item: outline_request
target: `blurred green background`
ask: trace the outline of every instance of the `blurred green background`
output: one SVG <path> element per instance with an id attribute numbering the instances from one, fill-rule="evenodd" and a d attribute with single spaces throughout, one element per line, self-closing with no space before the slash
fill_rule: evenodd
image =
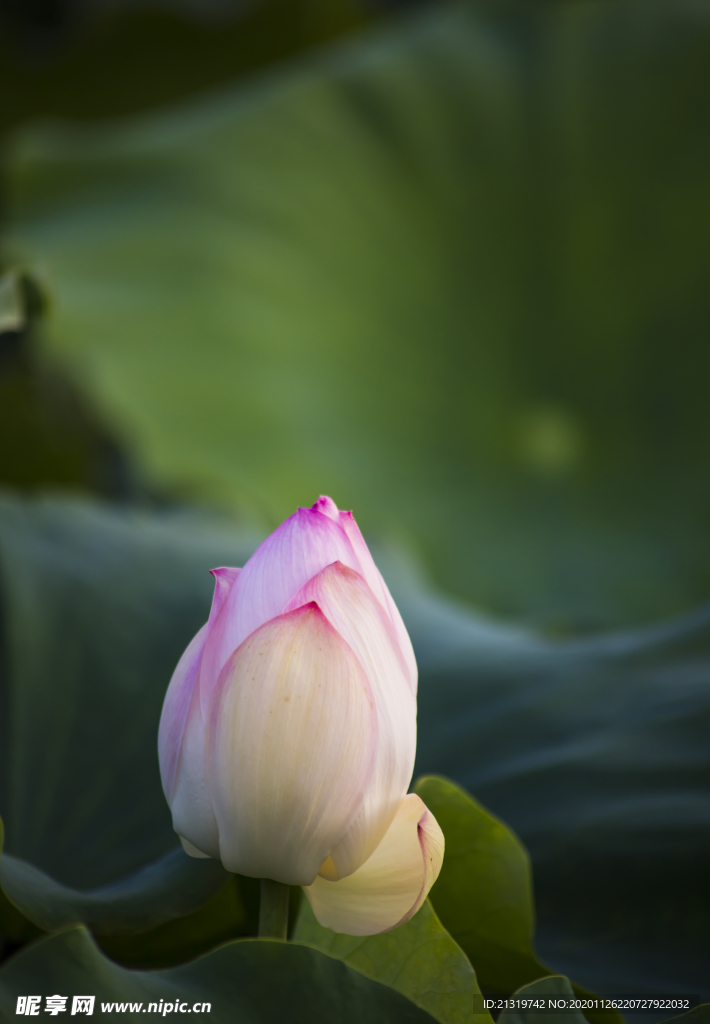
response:
<path id="1" fill-rule="evenodd" d="M 707 401 L 710 239 L 710 7 L 705 0 L 580 0 L 379 5 L 358 0 L 259 0 L 248 3 L 6 3 L 2 61 L 3 110 L 2 249 L 4 265 L 26 268 L 49 297 L 49 312 L 3 347 L 0 472 L 9 485 L 87 489 L 130 501 L 207 503 L 267 529 L 323 491 L 357 515 L 368 534 L 398 539 L 419 554 L 436 584 L 481 608 L 562 634 L 657 620 L 695 606 L 710 595 L 710 405 Z"/>
<path id="2" fill-rule="evenodd" d="M 708 370 L 710 366 L 710 0 L 488 0 L 424 3 L 346 0 L 0 0 L 0 646 L 0 806 L 7 830 L 0 899 L 0 954 L 6 955 L 47 929 L 82 919 L 119 962 L 147 966 L 181 962 L 231 936 L 254 933 L 255 894 L 246 885 L 202 874 L 178 851 L 158 777 L 154 737 L 165 687 L 178 655 L 208 613 L 211 564 L 242 564 L 266 531 L 323 491 L 357 514 L 408 624 L 421 674 L 417 771 L 449 774 L 520 833 L 533 859 L 540 956 L 586 985 L 708 993 L 710 507 Z M 192 914 L 215 883 L 221 891 Z"/>

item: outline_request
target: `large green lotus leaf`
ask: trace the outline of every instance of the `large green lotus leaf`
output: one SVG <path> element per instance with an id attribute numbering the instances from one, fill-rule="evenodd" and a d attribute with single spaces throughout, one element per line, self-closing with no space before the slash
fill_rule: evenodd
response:
<path id="1" fill-rule="evenodd" d="M 502 1010 L 497 1020 L 503 1024 L 585 1024 L 585 1017 L 580 1010 L 570 1008 L 569 1012 L 557 1010 L 546 1011 L 537 1007 L 526 1008 L 510 1007 Z M 513 999 L 537 1001 L 542 998 L 546 1001 L 555 997 L 567 1000 L 575 999 L 575 993 L 567 978 L 559 975 L 552 975 L 523 986 L 513 993 Z"/>
<path id="2" fill-rule="evenodd" d="M 491 1024 L 491 1016 L 483 1010 L 482 998 L 475 973 L 465 955 L 441 924 L 428 900 L 410 921 L 387 933 L 366 937 L 338 934 L 318 924 L 308 901 L 303 899 L 293 939 L 318 947 L 331 956 L 337 957 L 365 975 L 396 989 L 430 1014 L 441 1024 Z"/>
<path id="3" fill-rule="evenodd" d="M 258 890 L 259 881 L 231 876 L 222 888 L 196 909 L 180 917 L 174 917 L 148 930 L 119 935 L 97 935 L 97 941 L 102 950 L 114 960 L 130 968 L 155 969 L 185 963 L 227 941 L 245 936 L 256 935 L 258 924 L 258 902 L 256 907 L 257 915 L 251 914 L 244 896 L 245 882 L 255 882 Z"/>
<path id="4" fill-rule="evenodd" d="M 484 992 L 509 995 L 522 984 L 554 973 L 538 960 L 533 946 L 534 907 L 529 859 L 525 848 L 510 830 L 455 784 L 445 779 L 430 776 L 418 780 L 415 790 L 434 814 L 444 833 L 446 848 L 442 870 L 430 893 L 431 900 L 446 928 L 464 950 L 475 969 Z M 590 994 L 578 986 L 574 986 L 579 996 Z M 592 1020 L 599 1019 L 594 1011 L 586 1015 Z M 613 1012 L 607 1020 L 619 1019 Z"/>
<path id="5" fill-rule="evenodd" d="M 171 917 L 179 917 L 199 906 L 226 883 L 226 874 L 214 860 L 197 868 L 179 846 L 147 865 L 113 883 L 91 890 L 80 890 L 63 885 L 26 861 L 5 854 L 0 862 L 0 885 L 15 906 L 29 919 L 46 932 L 81 920 L 99 933 L 114 934 L 147 930 Z M 110 814 L 110 802 L 103 807 L 106 815 Z"/>
<path id="6" fill-rule="evenodd" d="M 101 1012 L 101 1002 L 114 1002 L 114 1014 L 121 1020 L 144 1020 L 150 1003 L 162 1000 L 187 1004 L 184 1013 L 198 1001 L 210 1004 L 209 1019 L 213 1021 L 246 1024 L 328 1024 L 337 1021 L 343 1024 L 431 1024 L 433 1018 L 399 993 L 360 974 L 341 961 L 304 945 L 267 940 L 244 940 L 228 944 L 186 966 L 156 972 L 130 971 L 104 957 L 84 928 L 75 928 L 43 940 L 17 955 L 0 970 L 0 1008 L 14 1017 L 18 997 L 30 993 L 45 995 L 64 994 L 70 996 L 88 993 L 96 994 L 95 1012 Z M 125 1004 L 121 1010 L 115 1010 L 115 1003 Z"/>
<path id="7" fill-rule="evenodd" d="M 444 834 L 446 843 L 445 858 L 441 872 L 430 893 L 430 898 L 444 926 L 464 951 L 475 969 L 483 991 L 508 995 L 518 986 L 550 972 L 538 961 L 533 949 L 534 911 L 530 865 L 526 851 L 514 834 L 455 784 L 444 779 L 430 776 L 418 780 L 415 790 L 435 816 Z"/>
<path id="8" fill-rule="evenodd" d="M 6 828 L 5 854 L 0 861 L 0 883 L 13 904 L 41 929 L 83 920 L 99 932 L 141 931 L 193 910 L 224 885 L 228 876 L 218 863 L 189 859 L 177 844 L 159 778 L 156 747 L 157 725 L 165 689 L 182 650 L 208 614 L 212 585 L 207 568 L 217 564 L 243 564 L 254 541 L 203 522 L 198 532 L 179 514 L 149 516 L 124 509 L 110 511 L 69 501 L 28 503 L 7 498 L 0 502 L 0 566 L 3 614 L 2 679 L 2 751 L 0 763 L 0 805 Z"/>
<path id="9" fill-rule="evenodd" d="M 667 626 L 587 641 L 551 642 L 532 632 L 494 623 L 428 591 L 405 561 L 381 548 L 376 554 L 411 630 L 420 666 L 418 771 L 447 772 L 516 829 L 532 854 L 538 911 L 537 946 L 549 966 L 598 991 L 659 991 L 704 995 L 707 990 L 710 827 L 708 735 L 710 628 L 707 612 Z M 0 800 L 8 825 L 8 851 L 63 885 L 84 893 L 127 880 L 175 847 L 158 777 L 155 738 L 163 691 L 181 649 L 207 614 L 211 588 L 207 566 L 243 562 L 252 545 L 212 523 L 164 512 L 151 516 L 70 501 L 26 502 L 7 499 L 0 508 L 3 627 L 3 731 Z M 135 967 L 174 963 L 223 940 L 238 923 L 217 900 L 199 921 L 178 918 L 183 937 L 171 947 L 164 932 L 102 938 L 109 953 Z M 8 904 L 1 904 L 2 929 L 15 945 L 32 936 L 32 926 Z"/>
<path id="10" fill-rule="evenodd" d="M 446 848 L 442 870 L 430 893 L 431 900 L 444 925 L 466 953 L 485 993 L 509 995 L 522 984 L 555 973 L 539 961 L 533 948 L 534 908 L 530 867 L 527 852 L 514 834 L 455 784 L 439 777 L 425 777 L 417 781 L 415 790 L 434 814 L 445 836 Z M 586 1013 L 590 1020 L 599 1021 L 599 1015 L 594 1011 Z M 609 1023 L 621 1019 L 612 1012 L 607 1018 Z M 590 995 L 584 989 L 574 986 L 580 996 Z"/>
<path id="11" fill-rule="evenodd" d="M 161 483 L 186 483 L 226 502 L 265 510 L 273 524 L 321 490 L 357 513 L 365 527 L 402 532 L 417 542 L 438 582 L 503 614 L 527 616 L 559 628 L 628 623 L 686 609 L 710 592 L 710 478 L 705 469 L 710 423 L 707 398 L 710 240 L 710 22 L 705 5 L 689 0 L 624 0 L 614 3 L 443 4 L 253 82 L 154 116 L 82 127 L 59 122 L 20 133 L 8 159 L 9 254 L 44 267 L 58 296 L 51 346 L 78 369 Z"/>
<path id="12" fill-rule="evenodd" d="M 9 901 L 4 892 L 0 888 L 0 957 L 7 955 L 8 950 L 14 947 L 18 948 L 42 934 L 41 930 L 34 925 Z M 0 855 L 4 842 L 4 825 L 0 818 Z"/>
<path id="13" fill-rule="evenodd" d="M 593 991 L 691 993 L 707 998 L 710 924 L 710 880 L 706 869 L 710 852 L 710 610 L 662 626 L 583 641 L 555 642 L 467 615 L 464 610 L 417 592 L 413 576 L 385 568 L 394 589 L 414 638 L 421 670 L 417 772 L 441 772 L 462 784 L 521 837 L 532 858 L 538 918 L 536 945 L 545 962 Z"/>

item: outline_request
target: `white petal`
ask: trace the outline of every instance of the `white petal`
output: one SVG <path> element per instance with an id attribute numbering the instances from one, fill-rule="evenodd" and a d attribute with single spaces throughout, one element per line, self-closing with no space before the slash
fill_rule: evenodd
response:
<path id="1" fill-rule="evenodd" d="M 170 803 L 174 828 L 180 837 L 205 855 L 219 860 L 219 836 L 207 774 L 206 751 L 206 725 L 203 718 L 198 689 L 194 687 L 182 739 L 179 762 L 174 792 Z"/>
<path id="2" fill-rule="evenodd" d="M 158 736 L 159 759 L 163 787 L 173 815 L 173 824 L 178 834 L 209 850 L 211 856 L 218 856 L 218 841 L 216 824 L 206 781 L 204 724 L 199 704 L 199 682 L 206 639 L 240 571 L 238 568 L 223 567 L 211 571 L 216 581 L 210 614 L 207 622 L 191 641 L 181 658 L 170 682 L 162 710 Z"/>
<path id="3" fill-rule="evenodd" d="M 194 686 L 198 676 L 208 626 L 207 622 L 195 636 L 181 657 L 171 679 L 164 701 L 159 727 L 158 742 L 159 761 L 163 790 L 170 805 L 174 795 L 182 742 L 186 720 Z"/>
<path id="4" fill-rule="evenodd" d="M 365 670 L 370 681 L 377 711 L 378 737 L 375 768 L 361 807 L 345 835 L 329 852 L 337 877 L 341 878 L 352 873 L 371 855 L 387 831 L 407 791 L 412 775 L 416 750 L 416 704 L 391 621 L 362 576 L 337 561 L 319 573 L 302 588 L 288 607 L 295 607 L 315 600 L 325 616 L 356 655 Z"/>
<path id="5" fill-rule="evenodd" d="M 210 784 L 219 830 L 220 858 L 228 870 L 292 884 L 309 884 L 358 811 L 371 778 L 377 746 L 377 718 L 370 684 L 360 662 L 314 603 L 271 619 L 248 637 L 228 660 L 217 684 L 209 724 Z M 200 849 L 207 849 L 187 836 Z"/>
<path id="6" fill-rule="evenodd" d="M 312 885 L 303 888 L 320 924 L 337 932 L 353 935 L 368 935 L 390 930 L 410 919 L 422 905 L 441 868 L 444 852 L 444 837 L 434 817 L 417 795 L 409 794 L 403 801 L 385 837 L 370 858 L 354 874 L 338 881 L 329 881 L 319 876 Z"/>
<path id="7" fill-rule="evenodd" d="M 196 859 L 209 859 L 208 855 L 199 850 L 183 837 L 181 836 L 180 838 L 184 851 L 190 856 Z"/>

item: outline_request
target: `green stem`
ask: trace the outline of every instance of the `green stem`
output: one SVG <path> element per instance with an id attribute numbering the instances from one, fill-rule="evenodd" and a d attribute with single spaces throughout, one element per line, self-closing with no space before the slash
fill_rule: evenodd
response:
<path id="1" fill-rule="evenodd" d="M 290 890 L 288 885 L 268 879 L 261 879 L 259 924 L 258 935 L 262 938 L 287 939 L 289 902 Z"/>

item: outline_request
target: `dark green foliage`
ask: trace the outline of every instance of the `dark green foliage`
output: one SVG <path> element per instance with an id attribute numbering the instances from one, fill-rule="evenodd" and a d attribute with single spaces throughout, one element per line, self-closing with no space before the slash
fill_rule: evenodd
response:
<path id="1" fill-rule="evenodd" d="M 510 1008 L 502 1011 L 498 1019 L 501 1024 L 585 1024 L 585 1016 L 580 1010 L 572 1009 L 568 1012 L 553 1011 L 547 1013 L 537 1008 L 528 1011 L 524 1009 Z M 514 998 L 532 999 L 561 997 L 563 999 L 575 999 L 575 993 L 567 978 L 553 975 L 521 987 L 514 994 Z M 598 1017 L 602 1021 L 606 1019 L 610 1024 L 615 1017 L 612 1013 Z"/>
<path id="2" fill-rule="evenodd" d="M 430 1013 L 441 1024 L 492 1024 L 490 1015 L 483 1010 L 482 999 L 475 972 L 461 949 L 442 925 L 428 900 L 410 921 L 390 932 L 367 937 L 340 935 L 318 924 L 308 902 L 304 899 L 294 936 L 295 940 L 313 945 L 342 960 L 369 977 L 393 987 Z"/>
<path id="3" fill-rule="evenodd" d="M 527 852 L 514 834 L 459 787 L 445 779 L 430 776 L 419 779 L 414 789 L 437 818 L 446 838 L 446 853 L 442 870 L 430 893 L 431 900 L 445 927 L 462 948 L 475 969 L 484 993 L 508 995 L 520 987 L 553 972 L 538 959 L 533 947 L 534 909 L 531 872 Z M 618 1024 L 619 1016 L 612 1013 L 606 1015 L 607 1024 Z M 585 1014 L 592 1022 L 600 1019 L 596 1012 Z M 578 986 L 573 986 L 578 995 L 589 994 Z"/>
<path id="4" fill-rule="evenodd" d="M 431 901 L 445 927 L 462 948 L 475 968 L 484 992 L 508 994 L 521 985 L 536 979 L 549 971 L 538 960 L 533 949 L 534 911 L 530 865 L 526 851 L 515 835 L 455 784 L 437 777 L 424 777 L 417 782 L 415 790 L 435 816 L 446 837 L 446 854 L 441 873 L 430 894 Z"/>
<path id="5" fill-rule="evenodd" d="M 2 0 L 0 15 L 6 14 L 0 46 L 0 86 L 4 99 L 0 120 L 0 133 L 30 118 L 60 116 L 83 118 L 123 115 L 176 100 L 278 62 L 347 32 L 366 21 L 373 12 L 357 0 L 257 0 L 248 4 L 223 5 L 222 17 L 200 17 L 201 0 L 189 3 L 81 3 L 50 0 L 34 4 L 29 0 Z M 38 7 L 53 7 L 53 17 L 43 19 Z"/>
<path id="6" fill-rule="evenodd" d="M 42 325 L 49 303 L 41 284 L 28 274 L 15 272 L 0 278 L 0 285 L 7 308 L 0 331 L 0 484 L 28 491 L 52 486 L 70 491 L 89 492 L 120 500 L 147 498 L 146 488 L 141 489 L 124 450 L 117 437 L 63 367 L 42 348 Z"/>
<path id="7" fill-rule="evenodd" d="M 197 1000 L 211 1003 L 210 1021 L 246 1024 L 331 1024 L 336 1020 L 345 1024 L 432 1024 L 433 1018 L 392 989 L 370 980 L 340 961 L 305 946 L 271 940 L 245 940 L 229 944 L 187 966 L 157 972 L 129 971 L 104 958 L 84 928 L 76 928 L 53 936 L 19 954 L 0 971 L 0 1009 L 14 1016 L 17 997 L 30 991 L 43 994 L 93 992 L 100 1001 L 144 1003 L 140 1011 L 133 1013 L 127 1008 L 118 1019 L 144 1021 L 149 1001 L 179 1000 L 191 1007 Z"/>
<path id="8" fill-rule="evenodd" d="M 424 780 L 422 794 L 447 836 L 447 857 L 431 897 L 441 921 L 471 960 L 485 991 L 508 992 L 556 967 L 587 986 L 604 989 L 618 973 L 635 986 L 651 968 L 659 985 L 672 990 L 688 979 L 703 994 L 706 822 L 702 797 L 707 768 L 702 719 L 708 702 L 703 617 L 666 629 L 581 643 L 553 643 L 511 627 L 497 626 L 429 594 L 403 564 L 383 549 L 377 554 L 411 631 L 420 662 L 420 749 L 422 766 L 440 766 L 492 803 L 508 804 L 507 818 L 532 841 L 540 916 L 536 937 L 545 963 L 532 950 L 533 908 L 528 855 L 509 829 L 451 782 Z M 7 854 L 0 862 L 0 879 L 9 899 L 0 904 L 4 949 L 9 953 L 46 929 L 81 920 L 93 927 L 105 952 L 129 967 L 159 968 L 179 963 L 257 928 L 258 881 L 226 877 L 217 864 L 190 860 L 177 847 L 157 771 L 156 732 L 164 691 L 180 652 L 208 614 L 211 589 L 209 566 L 244 563 L 257 541 L 205 516 L 171 513 L 149 515 L 69 501 L 22 502 L 8 497 L 0 506 L 0 579 L 2 583 L 2 747 L 0 802 L 7 826 Z M 327 949 L 361 969 L 368 948 L 331 934 Z M 589 758 L 617 736 L 617 748 L 604 773 L 592 771 Z M 396 933 L 366 941 L 386 949 Z M 434 937 L 454 964 L 444 931 Z M 665 917 L 675 925 L 664 938 L 657 935 Z M 305 905 L 295 935 L 302 936 L 309 909 Z M 421 916 L 406 928 L 436 927 Z M 621 794 L 629 812 L 620 817 L 616 804 Z M 655 900 L 648 902 L 647 875 L 653 880 Z"/>
<path id="9" fill-rule="evenodd" d="M 217 564 L 243 564 L 255 543 L 214 526 L 195 535 L 187 521 L 174 513 L 153 519 L 127 510 L 109 512 L 73 503 L 25 503 L 6 500 L 0 504 L 0 564 L 3 589 L 2 718 L 3 737 L 0 770 L 0 805 L 6 828 L 6 855 L 0 861 L 3 888 L 30 919 L 45 929 L 83 920 L 102 934 L 141 931 L 195 909 L 225 884 L 227 875 L 217 863 L 191 860 L 178 846 L 160 784 L 157 759 L 157 725 L 165 689 L 183 648 L 208 615 L 212 587 L 208 569 Z M 221 919 L 216 925 L 221 935 L 226 925 Z"/>

